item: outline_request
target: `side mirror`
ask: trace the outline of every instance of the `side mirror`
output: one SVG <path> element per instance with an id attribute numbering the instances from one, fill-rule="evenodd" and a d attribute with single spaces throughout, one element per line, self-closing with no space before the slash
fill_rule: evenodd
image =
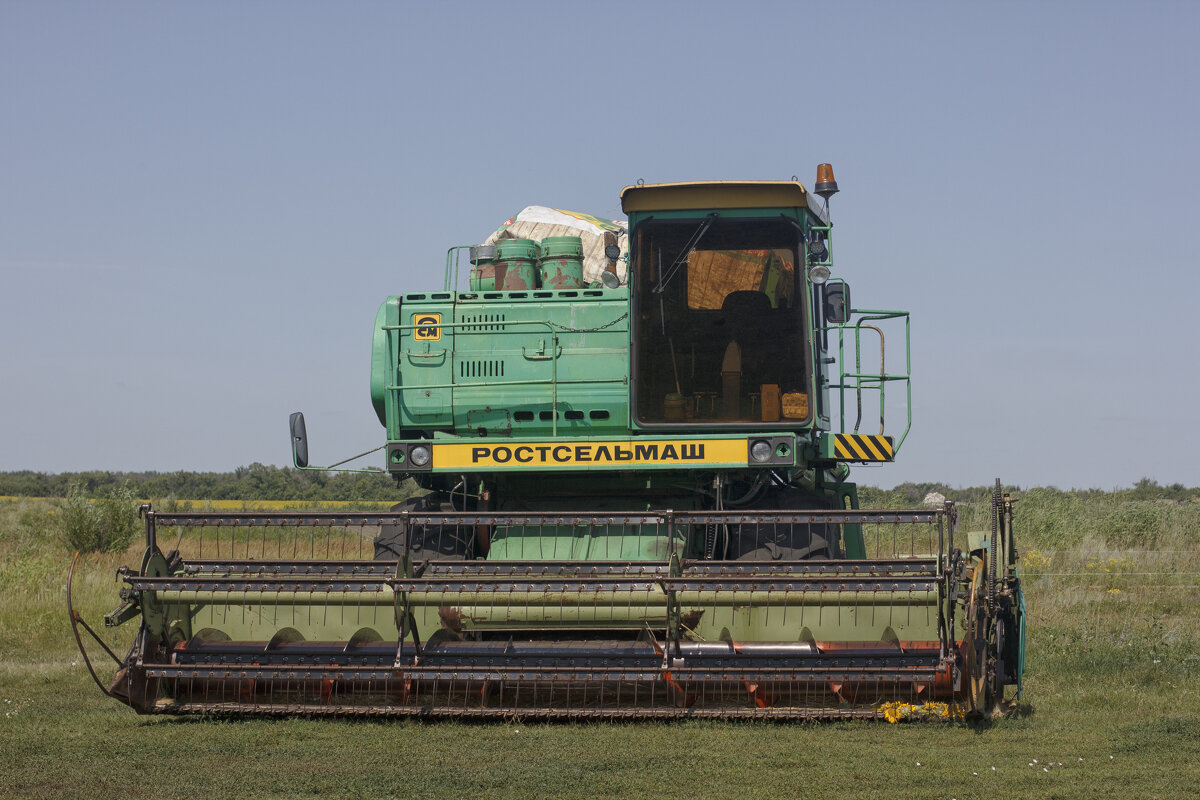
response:
<path id="1" fill-rule="evenodd" d="M 306 429 L 304 417 L 302 412 L 293 412 L 289 420 L 293 461 L 295 468 L 306 468 L 309 463 Z"/>
<path id="2" fill-rule="evenodd" d="M 823 303 L 826 322 L 832 324 L 843 324 L 848 321 L 850 314 L 850 290 L 848 284 L 839 282 L 825 284 L 823 288 Z"/>

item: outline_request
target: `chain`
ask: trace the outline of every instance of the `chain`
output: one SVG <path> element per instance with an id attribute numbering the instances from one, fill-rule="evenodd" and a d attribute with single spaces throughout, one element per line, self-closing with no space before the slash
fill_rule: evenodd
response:
<path id="1" fill-rule="evenodd" d="M 565 326 L 552 322 L 548 322 L 552 327 L 563 331 L 580 333 L 597 332 L 611 327 L 628 317 L 630 313 L 626 312 L 625 314 L 603 325 L 597 327 L 586 329 L 581 329 Z"/>
<path id="2" fill-rule="evenodd" d="M 1001 517 L 1002 511 L 1002 486 L 998 477 L 993 490 L 992 500 L 991 531 L 987 561 L 988 574 L 987 595 L 987 605 L 989 614 L 995 613 L 996 599 L 996 588 L 999 559 L 998 547 L 999 543 L 999 534 L 1003 534 L 1001 528 L 1003 524 Z"/>

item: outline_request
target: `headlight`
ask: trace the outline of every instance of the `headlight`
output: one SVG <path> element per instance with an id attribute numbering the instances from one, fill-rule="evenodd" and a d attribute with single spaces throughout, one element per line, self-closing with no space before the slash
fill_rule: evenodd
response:
<path id="1" fill-rule="evenodd" d="M 768 466 L 792 466 L 795 462 L 794 454 L 795 448 L 793 435 L 762 436 L 761 438 L 747 437 L 747 465 L 751 467 Z"/>
<path id="2" fill-rule="evenodd" d="M 813 265 L 809 271 L 809 276 L 810 280 L 813 285 L 823 285 L 829 278 L 831 273 L 829 267 L 822 265 Z"/>
<path id="3" fill-rule="evenodd" d="M 424 445 L 418 445 L 411 448 L 409 452 L 409 458 L 411 463 L 417 467 L 423 467 L 429 464 L 431 453 L 429 447 Z"/>

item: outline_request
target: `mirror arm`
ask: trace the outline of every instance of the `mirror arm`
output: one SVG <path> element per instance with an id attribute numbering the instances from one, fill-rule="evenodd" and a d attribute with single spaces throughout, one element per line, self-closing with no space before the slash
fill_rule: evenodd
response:
<path id="1" fill-rule="evenodd" d="M 342 469 L 337 469 L 342 465 L 384 449 L 386 444 L 334 463 L 325 467 L 314 467 L 309 465 L 308 447 L 306 429 L 303 412 L 295 412 L 290 415 L 289 422 L 292 449 L 293 465 L 297 470 L 318 471 L 359 472 L 366 473 L 382 473 L 386 471 L 377 467 Z"/>

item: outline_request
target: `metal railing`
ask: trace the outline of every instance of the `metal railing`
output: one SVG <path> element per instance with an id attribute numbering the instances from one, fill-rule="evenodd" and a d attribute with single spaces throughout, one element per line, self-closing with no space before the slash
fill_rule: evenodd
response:
<path id="1" fill-rule="evenodd" d="M 837 334 L 837 361 L 839 376 L 836 383 L 830 383 L 829 387 L 837 391 L 839 399 L 839 428 L 842 433 L 872 432 L 860 430 L 864 423 L 864 394 L 878 393 L 878 405 L 879 435 L 885 434 L 887 386 L 892 383 L 903 383 L 906 424 L 903 431 L 894 439 L 893 454 L 898 452 L 912 426 L 910 318 L 909 312 L 882 310 L 854 309 L 851 313 L 857 317 L 853 321 L 842 324 L 832 324 L 819 329 L 822 334 L 834 330 Z M 904 320 L 904 371 L 888 371 L 884 326 L 875 324 L 890 320 Z M 870 371 L 864 360 L 864 330 L 878 336 L 879 371 Z M 854 424 L 850 427 L 846 406 L 847 393 L 854 393 Z M 846 340 L 850 336 L 853 341 L 853 369 L 847 360 Z"/>
<path id="2" fill-rule="evenodd" d="M 669 563 L 676 558 L 695 565 L 710 561 L 746 563 L 789 561 L 820 563 L 845 559 L 847 538 L 862 535 L 866 560 L 936 558 L 940 563 L 953 546 L 953 505 L 939 508 L 879 511 L 862 510 L 577 512 L 425 512 L 408 510 L 385 512 L 159 512 L 144 506 L 147 547 L 176 552 L 186 560 L 206 563 L 334 562 L 394 560 L 407 554 L 415 560 L 477 562 L 502 560 L 491 549 L 498 543 L 521 539 L 518 561 L 603 561 L 606 554 L 633 561 Z M 645 554 L 647 541 L 661 542 L 657 557 Z M 174 540 L 160 541 L 160 527 L 173 528 Z"/>

